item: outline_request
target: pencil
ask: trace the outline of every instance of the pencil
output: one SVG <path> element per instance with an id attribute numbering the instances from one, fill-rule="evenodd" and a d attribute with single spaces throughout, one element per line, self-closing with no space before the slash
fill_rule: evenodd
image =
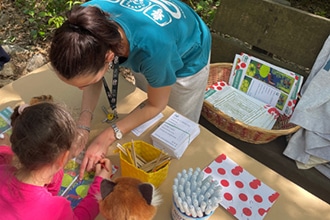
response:
<path id="1" fill-rule="evenodd" d="M 104 163 L 101 163 L 100 161 L 95 164 L 100 164 L 102 168 L 106 170 L 108 172 L 110 172 L 108 168 L 106 167 Z"/>

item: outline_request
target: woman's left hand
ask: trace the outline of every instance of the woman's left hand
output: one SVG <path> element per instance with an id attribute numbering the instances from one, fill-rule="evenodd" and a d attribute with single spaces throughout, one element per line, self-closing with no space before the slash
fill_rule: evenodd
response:
<path id="1" fill-rule="evenodd" d="M 72 145 L 71 156 L 73 157 L 77 157 L 85 148 L 87 143 L 89 139 L 89 132 L 85 130 L 80 130 L 82 129 L 78 130 L 77 134 L 74 141 Z"/>

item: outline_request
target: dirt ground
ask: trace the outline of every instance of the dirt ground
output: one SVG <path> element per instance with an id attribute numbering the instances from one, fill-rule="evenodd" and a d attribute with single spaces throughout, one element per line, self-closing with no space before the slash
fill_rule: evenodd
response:
<path id="1" fill-rule="evenodd" d="M 30 33 L 31 29 L 31 25 L 28 21 L 29 16 L 24 14 L 20 8 L 15 8 L 15 0 L 2 0 L 0 3 L 0 18 L 2 18 L 0 25 L 0 45 L 17 45 L 29 51 L 18 59 L 13 56 L 11 62 L 20 66 L 20 62 L 24 62 L 33 56 L 33 54 L 40 53 L 47 57 L 47 53 L 49 46 L 50 38 L 43 40 L 39 40 L 35 41 L 31 40 Z M 316 14 L 320 14 L 330 19 L 330 0 L 290 0 L 291 6 L 312 13 Z"/>
<path id="2" fill-rule="evenodd" d="M 319 15 L 323 16 L 327 18 L 330 18 L 330 1 L 328 0 L 289 0 L 289 3 L 290 1 L 292 7 L 309 12 L 310 13 Z"/>

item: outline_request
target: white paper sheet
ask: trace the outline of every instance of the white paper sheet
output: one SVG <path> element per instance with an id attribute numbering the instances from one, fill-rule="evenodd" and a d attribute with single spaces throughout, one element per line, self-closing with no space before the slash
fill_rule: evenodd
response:
<path id="1" fill-rule="evenodd" d="M 131 132 L 137 136 L 139 136 L 144 132 L 150 127 L 162 118 L 165 116 L 161 113 L 158 114 L 158 115 L 146 122 L 132 130 L 133 131 Z"/>

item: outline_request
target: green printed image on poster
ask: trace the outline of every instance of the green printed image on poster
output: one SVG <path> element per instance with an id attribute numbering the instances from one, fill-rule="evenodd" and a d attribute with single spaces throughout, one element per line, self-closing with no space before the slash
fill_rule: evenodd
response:
<path id="1" fill-rule="evenodd" d="M 287 74 L 283 73 L 282 72 L 271 67 L 265 64 L 262 64 L 252 59 L 251 60 L 247 70 L 246 75 L 250 76 L 254 78 L 264 82 L 288 94 L 289 94 L 295 82 L 295 79 Z"/>

